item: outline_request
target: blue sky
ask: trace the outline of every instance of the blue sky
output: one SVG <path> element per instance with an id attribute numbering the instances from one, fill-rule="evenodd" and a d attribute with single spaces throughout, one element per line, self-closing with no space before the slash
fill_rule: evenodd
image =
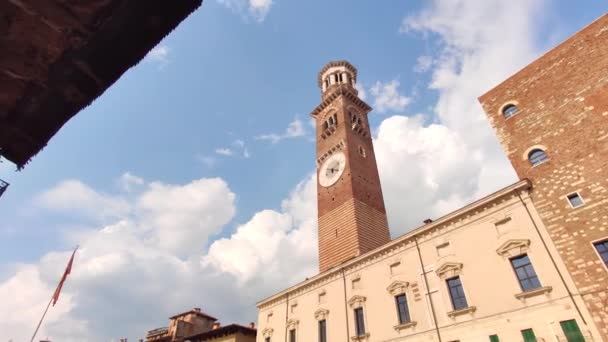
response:
<path id="1" fill-rule="evenodd" d="M 426 217 L 437 217 L 516 180 L 476 102 L 478 96 L 605 12 L 608 5 L 599 1 L 515 1 L 507 6 L 500 1 L 286 1 L 208 0 L 157 46 L 153 52 L 65 126 L 22 172 L 14 172 L 9 162 L 0 163 L 0 177 L 12 184 L 0 201 L 0 297 L 9 295 L 20 281 L 36 282 L 29 293 L 52 291 L 53 279 L 60 276 L 66 252 L 76 244 L 84 245 L 82 279 L 76 266 L 74 280 L 66 289 L 65 307 L 58 309 L 46 332 L 63 340 L 104 340 L 153 328 L 174 312 L 193 306 L 211 307 L 209 312 L 226 320 L 254 320 L 254 301 L 316 271 L 314 180 L 314 136 L 308 113 L 321 101 L 316 79 L 318 70 L 329 60 L 347 59 L 359 69 L 359 84 L 367 102 L 377 109 L 370 114 L 393 237 L 413 228 Z M 113 281 L 124 281 L 120 274 L 141 272 L 152 255 L 178 267 L 205 275 L 214 274 L 209 290 L 228 300 L 229 290 L 239 291 L 247 307 L 227 308 L 215 299 L 195 294 L 153 308 L 161 313 L 137 319 L 127 315 L 127 325 L 92 323 L 84 308 L 116 314 L 89 296 L 111 297 Z M 10 321 L 0 324 L 0 339 L 16 336 L 32 322 Z M 153 299 L 129 290 L 125 305 L 140 312 Z M 267 287 L 263 269 L 288 272 L 288 265 L 300 265 L 296 273 L 269 276 L 276 284 Z M 86 331 L 67 335 L 60 329 L 64 321 L 89 327 Z M 114 240 L 99 235 L 117 224 L 128 231 Z M 261 251 L 250 246 L 280 235 L 275 244 Z M 171 291 L 171 286 L 188 288 L 191 278 L 178 285 L 159 285 L 157 291 Z M 190 242 L 192 250 L 180 251 L 175 244 Z M 141 242 L 141 253 L 129 252 L 129 238 L 133 247 Z M 291 244 L 307 248 L 283 255 Z M 167 243 L 169 233 L 186 239 Z M 256 260 L 245 266 L 236 265 L 244 259 Z"/>

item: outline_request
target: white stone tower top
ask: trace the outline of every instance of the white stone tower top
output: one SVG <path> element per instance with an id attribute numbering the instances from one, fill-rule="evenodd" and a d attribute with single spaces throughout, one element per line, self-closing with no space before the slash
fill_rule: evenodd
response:
<path id="1" fill-rule="evenodd" d="M 336 85 L 348 85 L 354 89 L 357 78 L 357 69 L 351 64 L 344 60 L 339 61 L 332 61 L 325 65 L 318 74 L 318 84 L 323 93 L 333 86 Z"/>

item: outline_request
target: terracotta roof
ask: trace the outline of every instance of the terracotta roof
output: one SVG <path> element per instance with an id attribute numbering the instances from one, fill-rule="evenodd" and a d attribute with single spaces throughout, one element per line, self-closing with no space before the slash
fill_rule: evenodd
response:
<path id="1" fill-rule="evenodd" d="M 199 311 L 198 311 L 194 309 L 178 314 L 177 314 L 173 316 L 169 317 L 169 319 L 172 319 L 189 314 L 196 314 L 196 315 L 210 319 L 214 321 L 218 321 L 216 320 L 218 319 L 206 313 L 199 310 Z"/>
<path id="2" fill-rule="evenodd" d="M 181 0 L 177 1 L 159 0 L 134 1 L 130 0 L 80 1 L 37 1 L 7 0 L 0 2 L 0 52 L 0 145 L 0 154 L 21 168 L 40 151 L 65 123 L 109 88 L 123 73 L 136 64 L 171 31 L 192 12 L 201 5 L 202 0 Z"/>
<path id="3" fill-rule="evenodd" d="M 205 341 L 209 339 L 220 337 L 237 333 L 239 332 L 245 335 L 256 336 L 257 329 L 244 326 L 237 324 L 231 324 L 229 325 L 212 330 L 206 332 L 193 335 L 186 337 L 185 340 L 190 340 L 194 342 L 199 341 Z"/>

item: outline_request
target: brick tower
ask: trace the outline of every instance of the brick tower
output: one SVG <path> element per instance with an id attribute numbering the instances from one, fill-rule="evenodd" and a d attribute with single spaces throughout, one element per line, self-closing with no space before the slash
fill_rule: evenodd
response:
<path id="1" fill-rule="evenodd" d="M 574 292 L 582 297 L 605 341 L 608 341 L 608 260 L 605 251 L 608 244 L 608 14 L 593 23 L 481 97 L 480 101 L 500 141 L 519 177 L 531 179 L 533 185 L 532 196 L 534 204 L 577 287 Z"/>
<path id="2" fill-rule="evenodd" d="M 318 192 L 319 250 L 319 269 L 323 272 L 349 259 L 376 248 L 390 241 L 390 236 L 382 193 L 367 115 L 371 111 L 371 107 L 358 98 L 358 93 L 354 86 L 357 78 L 357 69 L 346 61 L 329 62 L 319 72 L 318 83 L 322 91 L 322 102 L 310 114 L 316 121 L 316 137 Z"/>

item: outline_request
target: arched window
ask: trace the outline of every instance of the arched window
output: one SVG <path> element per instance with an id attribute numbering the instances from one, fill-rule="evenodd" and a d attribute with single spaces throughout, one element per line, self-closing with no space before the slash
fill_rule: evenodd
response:
<path id="1" fill-rule="evenodd" d="M 514 104 L 509 104 L 505 106 L 504 106 L 502 110 L 502 115 L 503 113 L 504 118 L 509 118 L 514 115 L 518 112 L 518 109 L 516 105 Z"/>
<path id="2" fill-rule="evenodd" d="M 548 157 L 544 151 L 540 149 L 534 149 L 529 153 L 528 158 L 532 166 L 536 166 L 543 163 L 548 160 Z"/>

